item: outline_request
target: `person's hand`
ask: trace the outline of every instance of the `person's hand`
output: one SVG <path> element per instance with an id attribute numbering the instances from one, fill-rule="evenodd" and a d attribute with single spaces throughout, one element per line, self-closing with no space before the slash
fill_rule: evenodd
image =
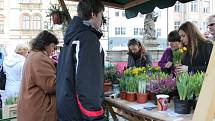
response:
<path id="1" fill-rule="evenodd" d="M 204 34 L 205 38 L 209 38 L 210 32 L 206 31 L 208 32 L 204 32 Z"/>
<path id="2" fill-rule="evenodd" d="M 177 75 L 179 73 L 185 72 L 188 72 L 188 66 L 182 65 L 177 67 L 176 66 L 176 71 Z"/>
<path id="3" fill-rule="evenodd" d="M 170 68 L 171 67 L 173 63 L 169 61 L 165 64 L 165 68 Z"/>

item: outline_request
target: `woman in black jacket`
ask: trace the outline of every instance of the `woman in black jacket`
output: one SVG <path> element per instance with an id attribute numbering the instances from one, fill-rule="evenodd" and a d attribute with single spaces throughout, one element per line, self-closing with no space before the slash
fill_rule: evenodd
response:
<path id="1" fill-rule="evenodd" d="M 151 55 L 149 55 L 146 51 L 146 50 L 142 44 L 141 44 L 139 40 L 135 39 L 131 39 L 130 41 L 129 39 L 128 46 L 129 51 L 128 53 L 129 57 L 128 55 L 128 63 L 127 67 L 129 68 L 130 67 L 146 67 L 146 65 L 152 65 L 151 59 Z"/>
<path id="2" fill-rule="evenodd" d="M 182 66 L 176 67 L 176 71 L 177 73 L 186 72 L 190 72 L 194 73 L 198 71 L 204 71 L 204 73 L 207 69 L 207 68 L 212 50 L 213 46 L 212 42 L 211 42 L 204 37 L 203 34 L 201 34 L 198 28 L 191 22 L 188 21 L 184 23 L 179 27 L 179 35 L 181 36 L 181 40 L 185 47 L 187 47 L 187 52 L 184 56 L 182 60 Z"/>

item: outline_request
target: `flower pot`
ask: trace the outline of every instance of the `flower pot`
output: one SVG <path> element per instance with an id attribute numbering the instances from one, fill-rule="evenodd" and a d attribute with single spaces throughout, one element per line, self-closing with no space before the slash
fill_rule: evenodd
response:
<path id="1" fill-rule="evenodd" d="M 104 92 L 106 92 L 110 91 L 112 86 L 111 87 L 111 82 L 105 82 L 104 85 Z"/>
<path id="2" fill-rule="evenodd" d="M 150 92 L 149 91 L 148 98 L 148 99 L 152 101 L 156 106 L 157 104 L 157 100 L 156 95 L 158 94 Z"/>
<path id="3" fill-rule="evenodd" d="M 59 13 L 54 13 L 53 15 L 52 13 L 53 24 L 62 24 L 62 22 L 61 17 Z"/>
<path id="4" fill-rule="evenodd" d="M 181 100 L 177 98 L 174 98 L 174 110 L 176 113 L 183 114 L 190 114 L 191 112 L 191 102 L 192 104 L 191 100 Z"/>
<path id="5" fill-rule="evenodd" d="M 152 92 L 148 92 L 148 100 L 152 100 L 153 98 L 153 93 Z"/>
<path id="6" fill-rule="evenodd" d="M 126 99 L 126 92 L 124 91 L 120 91 L 120 98 L 122 99 Z"/>
<path id="7" fill-rule="evenodd" d="M 177 90 L 175 90 L 166 94 L 169 95 L 168 102 L 169 104 L 170 102 L 174 97 L 178 97 L 179 95 Z"/>
<path id="8" fill-rule="evenodd" d="M 132 92 L 127 92 L 126 95 L 126 100 L 130 102 L 135 102 L 136 100 L 136 93 Z"/>
<path id="9" fill-rule="evenodd" d="M 137 102 L 140 103 L 146 103 L 148 100 L 148 94 L 146 93 L 137 93 Z"/>

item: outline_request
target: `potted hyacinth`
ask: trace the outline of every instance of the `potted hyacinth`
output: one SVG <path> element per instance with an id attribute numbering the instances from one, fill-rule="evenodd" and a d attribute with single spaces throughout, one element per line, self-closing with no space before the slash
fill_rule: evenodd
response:
<path id="1" fill-rule="evenodd" d="M 177 89 L 179 94 L 179 98 L 175 98 L 174 101 L 174 110 L 176 113 L 183 114 L 189 114 L 191 111 L 191 105 L 193 97 L 193 92 L 192 85 L 191 83 L 193 82 L 189 79 L 191 79 L 191 75 L 187 73 L 181 73 L 181 74 L 177 76 Z"/>
<path id="2" fill-rule="evenodd" d="M 148 93 L 146 91 L 147 80 L 148 82 L 147 77 L 149 76 L 145 73 L 141 73 L 143 74 L 138 75 L 137 84 L 137 102 L 140 103 L 146 103 L 148 100 Z"/>
<path id="3" fill-rule="evenodd" d="M 191 103 L 193 103 L 194 96 L 198 96 L 200 92 L 204 77 L 204 73 L 202 72 L 198 72 L 194 74 L 183 73 L 179 75 L 178 74 L 177 81 L 177 89 L 179 94 L 179 98 L 175 98 L 174 100 L 175 110 L 176 113 L 185 114 L 189 114 L 191 111 Z"/>
<path id="4" fill-rule="evenodd" d="M 127 80 L 126 87 L 126 100 L 132 102 L 136 101 L 136 95 L 137 87 L 136 80 L 134 79 L 130 79 L 132 80 Z"/>

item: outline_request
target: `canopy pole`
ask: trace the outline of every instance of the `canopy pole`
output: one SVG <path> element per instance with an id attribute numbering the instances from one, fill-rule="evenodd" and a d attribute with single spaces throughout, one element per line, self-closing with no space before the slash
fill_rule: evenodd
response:
<path id="1" fill-rule="evenodd" d="M 192 121 L 211 121 L 215 119 L 215 76 L 214 72 L 215 64 L 215 47 L 213 47 L 213 48 L 210 59 L 203 83 L 199 97 L 195 110 Z"/>

